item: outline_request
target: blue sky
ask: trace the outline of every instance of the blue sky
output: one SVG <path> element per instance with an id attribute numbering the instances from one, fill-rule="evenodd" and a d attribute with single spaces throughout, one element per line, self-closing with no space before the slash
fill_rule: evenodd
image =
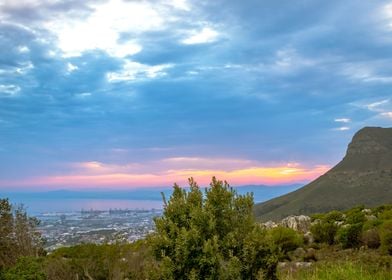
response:
<path id="1" fill-rule="evenodd" d="M 3 0 L 0 7 L 0 188 L 56 189 L 63 188 L 127 188 L 145 186 L 165 186 L 175 181 L 183 183 L 190 175 L 205 184 L 213 174 L 234 184 L 280 184 L 309 181 L 326 171 L 343 157 L 347 145 L 355 131 L 365 126 L 392 126 L 392 1 L 189 1 L 183 0 L 149 1 Z"/>

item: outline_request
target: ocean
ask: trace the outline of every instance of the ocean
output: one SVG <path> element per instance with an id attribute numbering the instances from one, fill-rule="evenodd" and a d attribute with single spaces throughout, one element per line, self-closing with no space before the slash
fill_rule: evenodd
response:
<path id="1" fill-rule="evenodd" d="M 9 198 L 13 205 L 23 204 L 30 215 L 54 212 L 56 213 L 65 212 L 72 212 L 84 210 L 96 210 L 125 209 L 134 210 L 163 209 L 162 193 L 163 192 L 168 201 L 172 192 L 172 188 L 156 188 L 154 189 L 137 189 L 125 191 L 84 191 L 62 190 L 43 192 L 20 192 L 0 191 L 0 198 Z M 254 203 L 259 203 L 295 190 L 302 186 L 299 184 L 292 184 L 294 185 L 278 186 L 243 186 L 234 188 L 240 194 L 253 193 Z"/>

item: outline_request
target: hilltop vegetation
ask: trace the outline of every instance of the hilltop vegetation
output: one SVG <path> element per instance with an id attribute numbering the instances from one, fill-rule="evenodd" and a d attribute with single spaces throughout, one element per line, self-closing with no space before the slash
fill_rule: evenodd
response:
<path id="1" fill-rule="evenodd" d="M 32 256 L 37 257 L 43 254 L 42 243 L 43 242 L 36 228 L 40 222 L 36 219 L 28 216 L 23 206 L 13 207 L 7 199 L 0 199 L 0 271 L 15 264 L 18 259 L 22 256 Z"/>
<path id="2" fill-rule="evenodd" d="M 165 204 L 163 216 L 155 218 L 156 232 L 144 240 L 133 244 L 95 245 L 83 245 L 67 248 L 62 248 L 45 257 L 38 257 L 20 258 L 16 264 L 3 267 L 2 279 L 120 279 L 276 279 L 277 255 L 274 247 L 270 246 L 264 230 L 254 221 L 253 212 L 253 195 L 239 195 L 226 183 L 213 178 L 210 187 L 203 193 L 191 178 L 189 182 L 191 190 L 187 191 L 175 185 L 171 197 Z"/>
<path id="3" fill-rule="evenodd" d="M 312 223 L 310 229 L 312 241 L 309 241 L 309 234 L 304 235 L 306 241 L 302 247 L 286 255 L 285 261 L 287 266 L 280 270 L 280 279 L 387 279 L 391 279 L 392 275 L 392 204 L 381 206 L 371 209 L 360 206 L 344 211 L 339 211 L 335 210 L 322 214 L 316 214 L 312 216 Z M 301 269 L 292 265 L 292 263 L 304 262 L 309 265 Z"/>
<path id="4" fill-rule="evenodd" d="M 171 197 L 165 204 L 163 215 L 155 219 L 156 232 L 145 239 L 131 244 L 123 243 L 101 245 L 89 244 L 61 248 L 48 255 L 38 253 L 41 248 L 37 242 L 34 251 L 24 251 L 7 263 L 3 262 L 0 272 L 0 279 L 8 280 L 39 279 L 59 280 L 150 279 L 304 279 L 392 279 L 392 205 L 385 205 L 371 209 L 356 207 L 343 212 L 334 210 L 323 214 L 316 214 L 311 217 L 310 235 L 302 229 L 297 231 L 284 224 L 270 228 L 255 222 L 253 215 L 253 200 L 251 195 L 239 195 L 226 183 L 213 178 L 211 187 L 203 193 L 191 178 L 189 192 L 175 185 Z M 7 201 L 0 217 L 2 233 L 8 228 L 15 229 L 8 221 L 10 205 Z M 7 248 L 15 252 L 19 245 L 11 242 Z M 30 227 L 29 236 L 37 236 L 34 227 Z M 5 235 L 11 238 L 15 234 Z M 2 249 L 2 256 L 7 252 Z M 25 222 L 31 220 L 26 216 Z"/>
<path id="5" fill-rule="evenodd" d="M 302 188 L 290 193 L 255 206 L 255 214 L 259 220 L 278 220 L 290 215 L 294 215 L 305 214 L 306 215 L 334 210 L 343 210 L 348 209 L 357 205 L 364 205 L 368 207 L 373 207 L 383 204 L 391 203 L 392 199 L 392 128 L 365 127 L 356 133 L 348 147 L 346 155 L 342 161 L 325 174 Z"/>

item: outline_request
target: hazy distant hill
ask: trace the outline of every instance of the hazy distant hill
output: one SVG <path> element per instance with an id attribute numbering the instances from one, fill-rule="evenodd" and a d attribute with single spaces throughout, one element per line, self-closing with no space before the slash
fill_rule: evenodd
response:
<path id="1" fill-rule="evenodd" d="M 347 152 L 343 160 L 325 174 L 307 185 L 295 191 L 263 203 L 257 204 L 255 208 L 255 212 L 257 217 L 262 220 L 279 219 L 292 214 L 308 214 L 328 211 L 334 209 L 342 210 L 350 208 L 359 204 L 363 204 L 370 207 L 388 203 L 392 203 L 392 128 L 366 127 L 357 132 L 348 147 Z"/>
<path id="2" fill-rule="evenodd" d="M 61 190 L 41 192 L 11 191 L 0 190 L 0 198 L 9 198 L 12 203 L 17 204 L 22 203 L 27 207 L 29 212 L 34 214 L 43 212 L 80 210 L 81 208 L 90 209 L 90 207 L 99 207 L 100 210 L 108 206 L 108 201 L 110 201 L 110 207 L 115 208 L 125 207 L 119 201 L 145 201 L 145 207 L 149 207 L 149 202 L 151 202 L 151 208 L 157 207 L 157 205 L 162 206 L 159 202 L 162 202 L 161 191 L 165 194 L 166 198 L 169 198 L 172 192 L 172 187 L 157 187 L 155 188 L 140 188 L 125 190 L 81 190 L 77 191 L 73 190 Z M 303 185 L 300 184 L 294 184 L 290 185 L 273 186 L 257 185 L 251 185 L 234 187 L 240 195 L 248 192 L 252 192 L 256 203 L 265 201 L 278 196 L 288 193 L 297 189 Z M 138 202 L 134 205 L 140 205 Z"/>

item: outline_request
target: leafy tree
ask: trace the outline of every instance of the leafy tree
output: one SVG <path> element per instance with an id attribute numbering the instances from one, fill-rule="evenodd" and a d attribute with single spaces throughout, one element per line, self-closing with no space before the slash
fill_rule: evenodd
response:
<path id="1" fill-rule="evenodd" d="M 22 204 L 16 207 L 14 211 L 14 237 L 15 241 L 18 246 L 18 254 L 24 256 L 38 256 L 43 253 L 42 246 L 42 240 L 41 235 L 36 229 L 40 223 L 40 222 L 37 218 L 28 216 Z"/>
<path id="2" fill-rule="evenodd" d="M 8 199 L 0 199 L 0 270 L 14 265 L 19 257 L 28 256 L 33 256 L 37 257 L 44 254 L 41 236 L 37 229 L 39 222 L 36 218 L 29 217 L 22 205 L 14 208 L 13 208 Z"/>
<path id="3" fill-rule="evenodd" d="M 9 199 L 0 199 L 0 270 L 3 268 L 8 266 L 12 264 L 14 260 L 13 251 L 12 246 L 13 248 L 12 232 L 13 234 L 13 222 L 12 207 L 8 200 Z"/>
<path id="4" fill-rule="evenodd" d="M 264 231 L 254 222 L 253 211 L 253 195 L 238 195 L 227 183 L 218 180 L 214 177 L 208 189 L 203 194 L 194 179 L 189 179 L 190 190 L 186 191 L 175 184 L 171 197 L 164 208 L 163 216 L 155 219 L 156 233 L 150 237 L 150 240 L 154 255 L 159 262 L 161 279 L 256 279 L 260 275 L 266 279 L 276 279 L 275 273 L 277 261 L 266 241 Z"/>

